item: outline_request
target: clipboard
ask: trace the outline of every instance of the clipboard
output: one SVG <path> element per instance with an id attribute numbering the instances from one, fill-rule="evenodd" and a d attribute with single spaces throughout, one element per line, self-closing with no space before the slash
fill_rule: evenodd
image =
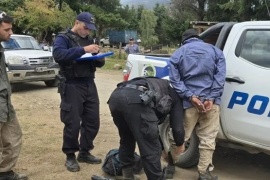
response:
<path id="1" fill-rule="evenodd" d="M 76 61 L 80 61 L 91 60 L 89 61 L 94 60 L 102 58 L 113 55 L 115 53 L 113 52 L 107 52 L 105 53 L 94 55 L 93 55 L 90 53 L 88 53 L 84 55 L 77 59 L 76 60 Z"/>

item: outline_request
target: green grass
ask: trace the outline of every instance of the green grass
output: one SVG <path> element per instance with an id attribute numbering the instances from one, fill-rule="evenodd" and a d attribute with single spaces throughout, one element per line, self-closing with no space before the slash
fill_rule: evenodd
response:
<path id="1" fill-rule="evenodd" d="M 126 60 L 120 59 L 122 60 L 110 58 L 106 58 L 106 62 L 104 66 L 101 68 L 104 69 L 114 70 L 114 65 L 116 64 L 120 64 L 122 68 L 122 69 L 118 70 L 121 71 L 122 71 L 122 70 L 125 66 L 126 62 Z"/>
<path id="2" fill-rule="evenodd" d="M 127 58 L 127 55 L 122 48 L 121 53 L 121 55 L 119 55 L 119 49 L 109 48 L 103 48 L 104 53 L 105 52 L 112 51 L 115 53 L 113 55 L 106 58 L 106 62 L 104 66 L 103 65 L 102 69 L 114 70 L 114 65 L 116 64 L 120 64 L 122 68 L 121 70 L 120 68 L 120 72 L 125 66 Z"/>

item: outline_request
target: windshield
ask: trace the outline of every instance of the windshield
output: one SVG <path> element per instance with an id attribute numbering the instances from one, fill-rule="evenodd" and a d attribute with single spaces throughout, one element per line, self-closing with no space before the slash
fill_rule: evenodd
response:
<path id="1" fill-rule="evenodd" d="M 39 49 L 37 50 L 41 49 L 36 40 L 32 37 L 26 37 L 12 36 L 8 41 L 4 41 L 1 43 L 4 48 L 10 50 L 12 50 L 17 49 L 15 50 L 22 49 Z"/>

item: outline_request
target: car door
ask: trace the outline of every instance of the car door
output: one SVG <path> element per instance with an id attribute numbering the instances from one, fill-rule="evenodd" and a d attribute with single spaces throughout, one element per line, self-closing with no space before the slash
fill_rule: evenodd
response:
<path id="1" fill-rule="evenodd" d="M 270 108 L 269 104 L 270 90 L 270 85 L 269 81 L 270 75 L 270 22 L 247 22 L 237 24 L 233 27 L 224 48 L 224 54 L 226 58 L 226 64 L 227 70 L 226 81 L 222 101 L 221 126 L 223 127 L 225 135 L 232 140 L 252 145 L 256 144 L 256 146 L 266 149 L 270 147 Z"/>

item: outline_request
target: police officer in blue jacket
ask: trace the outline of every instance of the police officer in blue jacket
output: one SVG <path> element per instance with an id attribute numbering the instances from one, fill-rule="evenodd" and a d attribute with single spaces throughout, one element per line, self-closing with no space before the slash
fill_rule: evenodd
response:
<path id="1" fill-rule="evenodd" d="M 86 53 L 90 53 L 95 54 L 99 52 L 99 48 L 98 45 L 94 44 L 93 39 L 89 37 L 90 32 L 96 29 L 93 15 L 88 12 L 82 12 L 77 16 L 73 28 L 69 29 L 65 32 L 58 35 L 55 40 L 53 50 L 53 57 L 60 67 L 60 81 L 58 90 L 61 96 L 60 114 L 61 120 L 64 124 L 62 151 L 66 154 L 66 161 L 65 165 L 69 171 L 74 172 L 79 171 L 80 167 L 77 161 L 86 163 L 95 164 L 101 163 L 101 160 L 88 152 L 94 148 L 93 142 L 98 132 L 100 126 L 99 111 L 99 99 L 97 89 L 94 81 L 95 75 L 96 67 L 102 67 L 105 63 L 104 58 L 93 61 L 85 60 L 87 61 L 75 61 Z M 78 150 L 79 152 L 77 160 L 75 154 Z M 78 140 L 80 132 L 80 139 Z"/>

